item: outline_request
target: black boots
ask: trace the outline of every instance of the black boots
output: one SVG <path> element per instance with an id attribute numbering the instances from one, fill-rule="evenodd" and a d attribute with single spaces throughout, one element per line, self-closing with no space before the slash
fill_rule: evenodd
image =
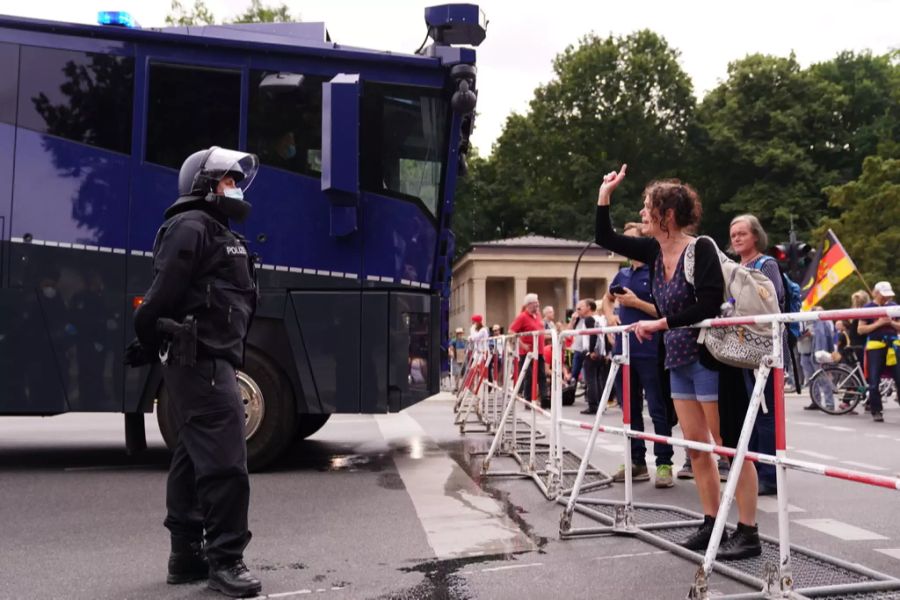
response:
<path id="1" fill-rule="evenodd" d="M 248 569 L 242 560 L 238 560 L 231 563 L 216 565 L 211 565 L 209 570 L 208 587 L 225 595 L 238 598 L 252 597 L 258 595 L 261 590 L 261 582 L 250 574 Z"/>
<path id="2" fill-rule="evenodd" d="M 693 533 L 678 544 L 687 549 L 697 551 L 702 551 L 707 548 L 713 529 L 715 518 L 705 514 L 703 524 Z M 727 538 L 727 532 L 723 532 L 722 544 Z"/>
<path id="3" fill-rule="evenodd" d="M 172 537 L 171 542 L 172 549 L 169 556 L 167 582 L 169 584 L 181 584 L 206 579 L 209 571 L 209 566 L 200 540 L 193 541 L 180 538 Z"/>
<path id="4" fill-rule="evenodd" d="M 757 526 L 749 526 L 739 522 L 736 530 L 728 540 L 723 542 L 717 554 L 717 560 L 723 561 L 744 559 L 761 555 L 762 550 Z"/>

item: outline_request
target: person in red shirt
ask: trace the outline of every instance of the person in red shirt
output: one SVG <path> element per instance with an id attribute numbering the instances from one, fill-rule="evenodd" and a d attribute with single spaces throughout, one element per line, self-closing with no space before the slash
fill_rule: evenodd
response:
<path id="1" fill-rule="evenodd" d="M 525 296 L 522 312 L 514 319 L 509 328 L 509 333 L 522 333 L 534 331 L 544 331 L 543 321 L 539 313 L 540 306 L 537 294 L 530 293 Z M 518 342 L 520 370 L 524 362 L 527 354 L 533 350 L 534 341 L 533 336 L 522 336 L 517 338 Z M 522 386 L 523 394 L 526 400 L 531 400 L 532 363 L 529 368 Z M 545 370 L 543 353 L 539 351 L 537 359 L 538 374 L 543 374 Z M 541 399 L 545 394 L 546 382 L 544 377 L 538 376 L 539 395 Z M 544 345 L 544 335 L 539 335 L 538 340 L 538 348 L 542 349 Z"/>

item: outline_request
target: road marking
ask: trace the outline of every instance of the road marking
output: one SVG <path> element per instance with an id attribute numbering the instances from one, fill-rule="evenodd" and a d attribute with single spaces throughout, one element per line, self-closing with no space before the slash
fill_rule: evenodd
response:
<path id="1" fill-rule="evenodd" d="M 823 460 L 836 460 L 836 458 L 832 456 L 812 451 L 804 450 L 795 450 L 796 453 L 815 458 Z"/>
<path id="2" fill-rule="evenodd" d="M 543 563 L 537 562 L 539 563 L 533 563 L 512 565 L 496 567 L 480 569 L 484 573 L 491 572 L 502 571 L 543 566 Z"/>
<path id="3" fill-rule="evenodd" d="M 900 560 L 900 548 L 895 548 L 893 549 L 875 549 L 875 551 L 886 555 L 896 559 Z"/>
<path id="4" fill-rule="evenodd" d="M 772 496 L 760 496 L 757 501 L 757 508 L 761 511 L 767 513 L 778 513 L 778 501 L 776 497 Z M 788 504 L 788 512 L 806 512 L 806 510 L 794 505 Z"/>
<path id="5" fill-rule="evenodd" d="M 480 489 L 461 467 L 444 452 L 424 452 L 420 458 L 399 454 L 394 456 L 394 462 L 419 518 L 429 544 L 438 558 L 443 558 L 528 551 L 536 549 L 534 544 L 507 515 L 503 505 Z M 437 448 L 437 444 L 427 434 L 418 422 L 406 413 L 374 416 L 385 441 L 401 440 Z"/>
<path id="6" fill-rule="evenodd" d="M 824 429 L 832 430 L 833 431 L 852 432 L 856 431 L 855 429 L 841 426 L 824 426 Z"/>
<path id="7" fill-rule="evenodd" d="M 603 444 L 599 443 L 595 445 L 604 450 L 615 454 L 619 454 L 623 453 L 624 449 L 624 445 L 608 444 Z"/>
<path id="8" fill-rule="evenodd" d="M 646 552 L 634 553 L 626 554 L 622 554 L 594 557 L 592 560 L 602 561 L 623 558 L 629 558 L 647 556 L 657 555 L 662 554 L 668 554 L 668 551 L 650 551 Z"/>
<path id="9" fill-rule="evenodd" d="M 841 461 L 842 464 L 858 467 L 864 469 L 879 471 L 887 471 L 888 469 L 883 467 L 866 463 L 853 461 Z"/>
<path id="10" fill-rule="evenodd" d="M 797 519 L 792 522 L 821 532 L 846 541 L 875 540 L 884 540 L 889 538 L 873 532 L 839 521 L 831 519 Z"/>
<path id="11" fill-rule="evenodd" d="M 315 593 L 323 593 L 329 591 L 340 591 L 345 589 L 345 587 L 333 586 L 329 590 L 324 588 L 312 589 L 304 589 L 288 592 L 275 593 L 253 597 L 251 600 L 262 600 L 280 598 L 285 598 L 295 596 L 307 595 Z"/>

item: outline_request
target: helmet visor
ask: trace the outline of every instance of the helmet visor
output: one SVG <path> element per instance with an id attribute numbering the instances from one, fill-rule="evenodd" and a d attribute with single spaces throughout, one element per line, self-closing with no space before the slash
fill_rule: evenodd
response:
<path id="1" fill-rule="evenodd" d="M 233 177 L 237 186 L 246 192 L 256 175 L 259 167 L 259 160 L 256 155 L 238 151 L 215 147 L 206 160 L 203 170 L 204 174 L 217 181 L 228 175 Z"/>

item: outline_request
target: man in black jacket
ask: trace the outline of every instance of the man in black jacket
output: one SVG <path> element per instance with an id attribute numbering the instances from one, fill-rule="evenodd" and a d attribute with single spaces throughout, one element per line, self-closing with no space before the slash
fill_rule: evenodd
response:
<path id="1" fill-rule="evenodd" d="M 128 349 L 132 363 L 140 363 L 139 356 L 159 353 L 164 359 L 163 373 L 177 427 L 177 440 L 168 476 L 166 527 L 170 530 L 172 546 L 167 583 L 176 584 L 207 578 L 209 587 L 232 597 L 255 596 L 262 586 L 243 563 L 243 552 L 252 535 L 248 529 L 249 479 L 247 471 L 244 412 L 235 372 L 243 363 L 244 343 L 256 305 L 257 291 L 250 257 L 243 239 L 229 229 L 229 220 L 244 220 L 251 206 L 242 197 L 258 169 L 258 159 L 253 155 L 214 147 L 190 155 L 179 172 L 179 199 L 165 211 L 166 220 L 154 240 L 154 280 L 133 318 L 139 343 Z M 160 332 L 160 320 L 173 324 L 194 322 L 188 341 L 168 339 Z"/>

